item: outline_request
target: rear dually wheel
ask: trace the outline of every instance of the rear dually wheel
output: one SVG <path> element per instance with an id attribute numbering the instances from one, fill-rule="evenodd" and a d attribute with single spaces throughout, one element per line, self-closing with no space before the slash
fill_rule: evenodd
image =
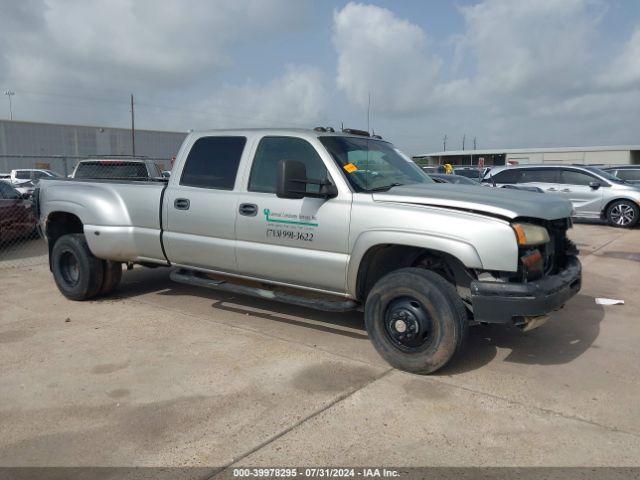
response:
<path id="1" fill-rule="evenodd" d="M 84 234 L 68 234 L 60 237 L 56 242 L 51 252 L 51 265 L 55 281 L 61 293 L 66 297 L 72 300 L 85 300 L 94 297 L 100 290 L 103 284 L 104 268 L 103 261 L 95 257 L 89 249 Z"/>

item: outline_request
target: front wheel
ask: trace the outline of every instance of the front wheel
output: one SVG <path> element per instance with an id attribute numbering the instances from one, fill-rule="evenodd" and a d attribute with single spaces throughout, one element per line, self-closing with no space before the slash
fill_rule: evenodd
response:
<path id="1" fill-rule="evenodd" d="M 631 228 L 635 226 L 640 218 L 640 210 L 637 205 L 630 201 L 626 200 L 620 200 L 611 204 L 606 211 L 606 218 L 609 224 L 615 227 L 626 228 Z"/>
<path id="2" fill-rule="evenodd" d="M 51 264 L 55 281 L 61 293 L 66 297 L 72 300 L 85 300 L 94 297 L 101 289 L 103 282 L 103 262 L 92 254 L 87 244 L 84 234 L 70 234 L 60 237 L 56 242 L 51 253 Z"/>
<path id="3" fill-rule="evenodd" d="M 370 338 L 378 353 L 389 363 L 396 368 L 414 373 L 423 374 L 431 373 L 443 367 L 457 353 L 462 350 L 468 327 L 465 308 L 454 286 L 434 272 L 416 268 L 405 268 L 393 272 L 380 279 L 371 290 L 365 303 L 365 325 Z"/>

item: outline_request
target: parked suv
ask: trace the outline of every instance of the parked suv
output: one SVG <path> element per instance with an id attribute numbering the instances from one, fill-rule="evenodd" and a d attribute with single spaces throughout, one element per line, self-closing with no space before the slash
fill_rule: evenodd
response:
<path id="1" fill-rule="evenodd" d="M 529 185 L 537 187 L 548 193 L 555 194 L 571 201 L 574 208 L 574 218 L 605 218 L 612 226 L 630 228 L 636 225 L 640 217 L 640 189 L 597 167 L 569 165 L 527 165 L 525 166 L 512 166 L 494 167 L 481 181 L 494 186 L 515 185 Z"/>
<path id="2" fill-rule="evenodd" d="M 628 166 L 623 166 L 604 168 L 604 170 L 614 175 L 620 179 L 628 183 L 633 184 L 640 185 L 640 165 L 626 165 Z"/>

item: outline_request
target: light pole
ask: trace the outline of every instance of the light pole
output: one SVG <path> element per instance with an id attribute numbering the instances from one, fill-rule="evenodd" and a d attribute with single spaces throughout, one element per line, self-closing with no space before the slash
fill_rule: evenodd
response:
<path id="1" fill-rule="evenodd" d="M 11 97 L 15 95 L 15 92 L 10 90 L 5 90 L 4 93 L 9 98 L 10 116 L 10 120 L 14 119 L 13 118 L 12 113 L 12 101 Z"/>

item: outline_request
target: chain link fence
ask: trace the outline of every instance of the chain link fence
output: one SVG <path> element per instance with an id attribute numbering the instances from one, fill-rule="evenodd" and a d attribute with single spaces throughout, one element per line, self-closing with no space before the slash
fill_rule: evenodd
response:
<path id="1" fill-rule="evenodd" d="M 60 155 L 37 156 L 33 155 L 0 155 L 0 269 L 28 267 L 47 263 L 47 247 L 38 224 L 34 194 L 43 179 L 57 179 L 66 180 L 70 177 L 77 180 L 114 180 L 140 181 L 169 177 L 173 158 L 118 156 L 94 156 L 96 157 Z"/>

